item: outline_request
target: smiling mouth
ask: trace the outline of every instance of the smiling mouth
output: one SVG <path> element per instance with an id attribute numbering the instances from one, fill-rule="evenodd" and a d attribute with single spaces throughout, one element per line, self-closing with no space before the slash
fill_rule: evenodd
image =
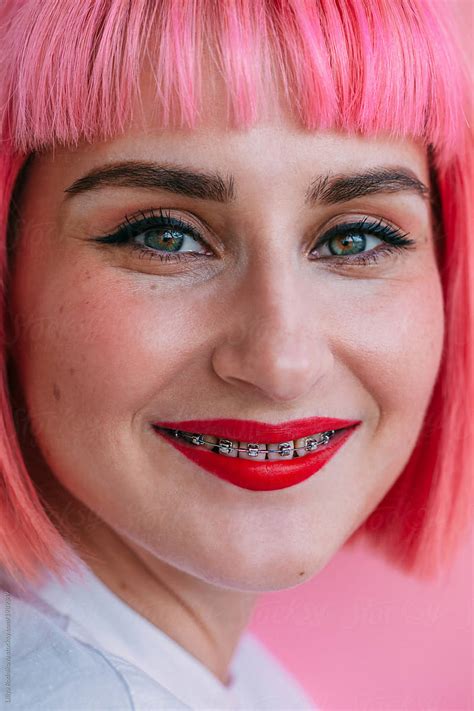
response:
<path id="1" fill-rule="evenodd" d="M 278 461 L 304 458 L 311 453 L 323 449 L 338 433 L 348 428 L 342 428 L 338 430 L 333 429 L 288 441 L 273 443 L 262 443 L 244 442 L 212 435 L 185 431 L 155 426 L 155 429 L 185 445 L 209 451 L 219 456 L 259 461 Z"/>
<path id="2" fill-rule="evenodd" d="M 307 418 L 274 426 L 248 420 L 212 420 L 152 423 L 153 428 L 158 436 L 166 440 L 182 455 L 204 471 L 241 488 L 257 491 L 272 491 L 296 485 L 311 477 L 321 470 L 344 445 L 362 422 L 332 418 Z M 286 437 L 299 433 L 304 435 L 292 440 L 281 441 Z M 279 442 L 262 443 L 263 438 L 280 439 Z M 205 432 L 189 431 L 194 424 Z"/>

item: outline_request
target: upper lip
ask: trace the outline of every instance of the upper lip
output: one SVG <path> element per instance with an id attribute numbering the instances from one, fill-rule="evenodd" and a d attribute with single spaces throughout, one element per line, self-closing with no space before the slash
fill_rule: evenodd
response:
<path id="1" fill-rule="evenodd" d="M 254 420 L 232 419 L 211 419 L 153 422 L 154 427 L 181 430 L 187 432 L 211 435 L 222 438 L 255 443 L 275 443 L 292 440 L 330 430 L 342 429 L 360 424 L 361 420 L 348 420 L 326 417 L 311 417 L 274 424 L 270 424 Z"/>

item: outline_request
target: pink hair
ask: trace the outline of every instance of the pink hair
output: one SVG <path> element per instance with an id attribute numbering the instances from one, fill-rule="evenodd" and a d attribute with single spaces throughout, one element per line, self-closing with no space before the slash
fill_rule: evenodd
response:
<path id="1" fill-rule="evenodd" d="M 6 241 L 10 208 L 21 169 L 30 154 L 85 140 L 91 142 L 112 137 L 126 129 L 134 99 L 140 99 L 139 81 L 144 61 L 149 60 L 156 83 L 156 102 L 162 127 L 196 127 L 201 117 L 202 56 L 209 58 L 223 75 L 228 95 L 228 126 L 246 128 L 258 119 L 265 96 L 281 90 L 303 126 L 312 131 L 331 127 L 367 135 L 385 134 L 422 140 L 432 158 L 433 176 L 439 192 L 443 251 L 440 267 L 446 315 L 444 355 L 423 428 L 409 462 L 383 500 L 346 543 L 368 539 L 396 565 L 421 577 L 431 576 L 450 561 L 471 517 L 473 364 L 472 275 L 473 271 L 472 136 L 465 114 L 469 111 L 469 82 L 444 3 L 431 0 L 201 0 L 82 0 L 4 0 L 0 12 L 1 130 L 0 183 L 1 282 L 5 290 L 8 274 Z M 15 577 L 35 580 L 44 567 L 62 579 L 64 570 L 71 562 L 67 543 L 53 524 L 26 469 L 18 439 L 8 390 L 6 346 L 7 328 L 2 319 L 0 458 L 0 561 Z"/>

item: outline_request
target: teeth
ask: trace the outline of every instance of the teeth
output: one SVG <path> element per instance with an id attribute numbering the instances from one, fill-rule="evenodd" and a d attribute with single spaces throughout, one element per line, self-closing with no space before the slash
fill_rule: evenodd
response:
<path id="1" fill-rule="evenodd" d="M 237 451 L 237 447 L 239 446 L 237 441 L 221 438 L 219 438 L 218 443 L 219 449 L 219 453 L 229 457 L 237 457 L 239 453 Z"/>
<path id="2" fill-rule="evenodd" d="M 189 433 L 178 431 L 173 431 L 176 436 L 183 436 L 188 442 L 197 446 L 202 446 L 206 449 L 213 450 L 217 445 L 220 455 L 231 457 L 238 457 L 251 460 L 262 461 L 266 459 L 274 461 L 289 460 L 295 456 L 303 457 L 328 443 L 334 434 L 334 429 L 324 432 L 311 435 L 291 441 L 270 444 L 258 443 L 240 442 L 210 435 L 204 435 L 197 433 Z"/>
<path id="3" fill-rule="evenodd" d="M 305 447 L 308 437 L 302 437 L 304 438 L 299 438 L 294 441 L 294 446 L 297 452 L 297 454 L 298 458 L 305 457 L 308 453 L 308 452 L 305 448 Z"/>
<path id="4" fill-rule="evenodd" d="M 218 438 L 212 435 L 206 435 L 204 439 L 206 440 L 204 443 L 204 448 L 207 449 L 212 450 L 217 443 L 218 442 Z"/>
<path id="5" fill-rule="evenodd" d="M 197 446 L 203 445 L 204 443 L 204 435 L 200 434 L 192 434 L 190 438 L 191 443 Z"/>
<path id="6" fill-rule="evenodd" d="M 289 460 L 293 458 L 294 453 L 295 445 L 294 441 L 281 442 L 283 443 L 270 444 L 267 446 L 268 458 L 270 460 L 278 460 L 285 459 Z"/>
<path id="7" fill-rule="evenodd" d="M 263 443 L 255 444 L 254 443 L 240 442 L 239 445 L 239 448 L 248 450 L 244 452 L 240 451 L 238 456 L 243 459 L 251 459 L 255 461 L 261 461 L 266 459 L 267 446 Z"/>
<path id="8" fill-rule="evenodd" d="M 328 443 L 334 431 L 329 431 L 331 432 L 319 433 L 295 440 L 295 446 L 298 450 L 298 456 L 303 457 L 316 450 L 323 445 Z"/>

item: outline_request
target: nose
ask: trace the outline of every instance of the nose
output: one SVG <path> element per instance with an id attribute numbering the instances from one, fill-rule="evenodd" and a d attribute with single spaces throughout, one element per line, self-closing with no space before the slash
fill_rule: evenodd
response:
<path id="1" fill-rule="evenodd" d="M 223 380 L 237 387 L 255 390 L 274 402 L 293 401 L 305 396 L 328 374 L 333 364 L 333 357 L 328 337 L 328 319 L 323 306 L 318 307 L 315 297 L 315 289 L 308 286 L 296 267 L 283 269 L 281 264 L 259 264 L 246 271 L 229 300 L 224 319 L 223 334 L 213 352 L 212 363 L 215 373 Z"/>

